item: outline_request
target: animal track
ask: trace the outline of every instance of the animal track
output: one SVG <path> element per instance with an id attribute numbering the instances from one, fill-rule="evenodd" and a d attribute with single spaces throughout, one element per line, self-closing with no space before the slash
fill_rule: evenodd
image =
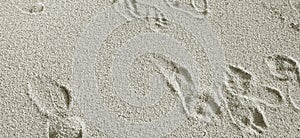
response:
<path id="1" fill-rule="evenodd" d="M 28 81 L 28 95 L 30 99 L 38 109 L 39 112 L 49 120 L 48 126 L 49 128 L 49 138 L 65 137 L 72 138 L 82 138 L 85 133 L 85 127 L 83 121 L 78 117 L 69 115 L 69 111 L 72 104 L 72 99 L 70 91 L 65 87 L 45 76 L 39 76 L 34 79 L 33 83 Z M 45 102 L 45 97 L 41 97 L 38 95 L 48 93 L 50 97 L 50 101 Z M 50 107 L 48 102 L 50 102 L 51 103 Z"/>
<path id="2" fill-rule="evenodd" d="M 269 69 L 271 74 L 277 79 L 281 81 L 285 81 L 286 82 L 288 86 L 288 90 L 287 97 L 292 106 L 296 111 L 300 111 L 300 94 L 299 90 L 300 82 L 299 68 L 299 64 L 296 60 L 291 57 L 286 56 L 282 55 L 272 55 L 274 56 L 269 56 L 265 59 L 265 63 L 266 63 Z"/>

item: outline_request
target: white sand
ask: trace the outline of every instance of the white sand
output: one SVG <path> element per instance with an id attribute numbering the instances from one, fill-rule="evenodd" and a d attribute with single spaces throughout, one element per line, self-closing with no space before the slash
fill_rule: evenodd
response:
<path id="1" fill-rule="evenodd" d="M 13 137 L 71 137 L 217 137 L 300 137 L 300 30 L 300 0 L 269 0 L 259 1 L 227 0 L 221 1 L 199 0 L 117 0 L 89 1 L 17 0 L 1 0 L 0 5 L 0 107 L 0 138 Z"/>

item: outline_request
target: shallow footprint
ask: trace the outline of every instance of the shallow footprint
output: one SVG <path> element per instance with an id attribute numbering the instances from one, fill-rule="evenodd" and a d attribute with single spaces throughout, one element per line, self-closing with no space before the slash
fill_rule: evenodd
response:
<path id="1" fill-rule="evenodd" d="M 49 77 L 42 75 L 41 75 L 32 79 L 31 83 L 30 81 L 29 83 L 31 87 L 31 96 L 41 107 L 46 109 L 53 114 L 55 114 L 58 116 L 66 116 L 66 114 L 65 114 L 72 104 L 72 99 L 70 90 L 65 86 L 60 84 Z"/>
<path id="2" fill-rule="evenodd" d="M 281 91 L 275 88 L 268 86 L 262 86 L 262 91 L 260 93 L 259 97 L 265 101 L 267 101 L 265 102 L 271 105 L 278 106 L 282 103 L 283 103 L 285 99 Z"/>
<path id="3" fill-rule="evenodd" d="M 265 116 L 262 110 L 257 106 L 258 104 L 253 101 L 239 97 L 238 96 L 231 93 L 226 93 L 225 96 L 227 103 L 227 110 L 230 117 L 234 125 L 238 127 L 240 129 L 249 133 L 254 134 L 260 134 L 264 132 L 267 128 L 267 125 Z"/>
<path id="4" fill-rule="evenodd" d="M 250 110 L 244 107 L 242 101 L 238 97 L 231 93 L 226 92 L 225 94 L 227 110 L 228 114 L 229 115 L 231 120 L 233 124 L 234 125 L 238 127 L 239 129 L 244 130 L 250 127 L 250 114 L 251 114 Z"/>
<path id="5" fill-rule="evenodd" d="M 266 63 L 269 69 L 271 74 L 277 79 L 281 81 L 285 81 L 287 83 L 288 87 L 287 100 L 291 103 L 293 107 L 296 111 L 300 111 L 300 94 L 299 90 L 300 82 L 299 65 L 297 61 L 291 57 L 286 56 L 282 55 L 272 55 L 274 56 L 269 56 L 265 59 L 265 63 Z"/>
<path id="6" fill-rule="evenodd" d="M 78 117 L 69 117 L 54 122 L 50 122 L 49 127 L 49 138 L 83 138 L 85 126 L 82 120 Z"/>
<path id="7" fill-rule="evenodd" d="M 45 5 L 41 2 L 36 0 L 34 1 L 18 0 L 12 0 L 12 2 L 13 6 L 21 12 L 27 14 L 35 14 L 42 13 L 44 11 L 45 7 Z"/>
<path id="8" fill-rule="evenodd" d="M 270 71 L 270 72 L 275 78 L 280 80 L 283 81 L 293 80 L 298 81 L 299 77 L 299 69 L 297 61 L 290 57 L 282 55 L 272 55 L 274 56 L 269 56 L 265 59 L 265 63 L 266 63 Z"/>
<path id="9" fill-rule="evenodd" d="M 250 73 L 243 69 L 242 68 L 231 65 L 229 65 L 227 71 L 225 78 L 226 78 L 226 82 L 225 82 L 227 86 L 231 88 L 232 92 L 234 92 L 236 94 L 246 95 L 250 93 L 251 82 L 252 76 Z"/>
<path id="10" fill-rule="evenodd" d="M 40 113 L 47 118 L 48 122 L 48 130 L 49 138 L 66 138 L 64 137 L 73 138 L 82 138 L 86 133 L 85 129 L 85 125 L 81 118 L 76 116 L 71 116 L 69 115 L 72 98 L 70 95 L 70 91 L 66 87 L 61 85 L 55 81 L 46 76 L 40 75 L 42 76 L 35 77 L 32 81 L 28 83 L 28 95 L 30 99 L 37 108 Z M 46 97 L 50 97 L 50 100 L 45 99 Z M 48 107 L 47 104 L 51 104 Z"/>

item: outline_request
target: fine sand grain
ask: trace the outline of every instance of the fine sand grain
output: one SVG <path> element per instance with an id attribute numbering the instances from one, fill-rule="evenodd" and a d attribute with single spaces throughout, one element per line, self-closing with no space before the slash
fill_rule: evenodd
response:
<path id="1" fill-rule="evenodd" d="M 80 138 L 97 137 L 131 137 L 135 138 L 146 137 L 152 138 L 163 137 L 300 137 L 300 0 L 294 0 L 225 0 L 221 1 L 205 0 L 94 0 L 87 1 L 44 0 L 0 0 L 0 112 L 0 138 L 19 137 Z"/>

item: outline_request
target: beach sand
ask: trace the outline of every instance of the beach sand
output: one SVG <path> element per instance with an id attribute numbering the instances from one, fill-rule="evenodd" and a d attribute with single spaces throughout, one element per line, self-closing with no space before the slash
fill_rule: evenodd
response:
<path id="1" fill-rule="evenodd" d="M 0 138 L 19 137 L 47 137 L 52 138 L 61 137 L 69 138 L 106 137 L 300 137 L 300 0 L 294 0 L 222 0 L 113 0 L 67 1 L 51 0 L 0 0 L 0 87 Z"/>

